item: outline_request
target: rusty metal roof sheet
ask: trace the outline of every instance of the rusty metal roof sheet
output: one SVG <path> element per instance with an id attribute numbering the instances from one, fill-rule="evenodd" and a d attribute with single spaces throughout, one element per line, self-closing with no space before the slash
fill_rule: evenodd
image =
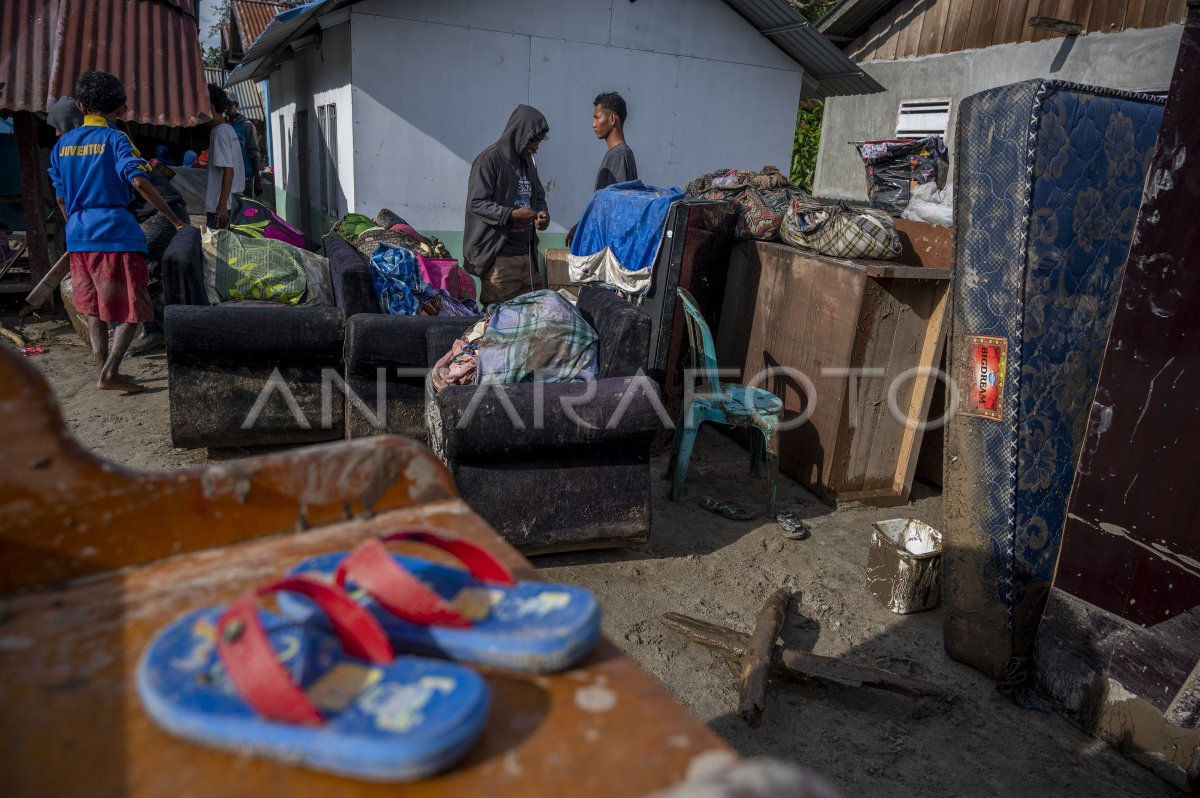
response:
<path id="1" fill-rule="evenodd" d="M 209 120 L 209 111 L 199 44 L 195 0 L 89 0 L 83 3 L 72 0 L 3 0 L 0 4 L 0 109 L 43 112 L 60 97 L 72 94 L 75 80 L 82 72 L 95 69 L 113 73 L 124 82 L 130 111 L 128 121 L 174 127 L 191 127 Z"/>
<path id="2" fill-rule="evenodd" d="M 280 3 L 266 2 L 262 0 L 234 0 L 232 11 L 237 23 L 240 34 L 242 47 L 247 50 L 259 37 L 276 14 L 287 9 L 287 5 Z"/>

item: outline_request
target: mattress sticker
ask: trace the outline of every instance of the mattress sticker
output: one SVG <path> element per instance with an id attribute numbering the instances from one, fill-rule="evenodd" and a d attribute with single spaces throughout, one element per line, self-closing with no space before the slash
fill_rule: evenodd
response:
<path id="1" fill-rule="evenodd" d="M 958 410 L 960 414 L 1000 421 L 1003 417 L 1003 400 L 1004 380 L 1007 364 L 1007 342 L 1005 338 L 993 336 L 965 335 L 967 354 L 966 384 L 962 386 L 963 401 Z"/>

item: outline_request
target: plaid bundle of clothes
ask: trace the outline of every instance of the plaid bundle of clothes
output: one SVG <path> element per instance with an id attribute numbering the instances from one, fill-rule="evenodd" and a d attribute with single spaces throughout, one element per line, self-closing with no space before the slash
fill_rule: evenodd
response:
<path id="1" fill-rule="evenodd" d="M 782 222 L 791 202 L 804 196 L 803 192 L 780 173 L 777 167 L 767 165 L 759 173 L 748 170 L 718 170 L 691 180 L 684 191 L 687 196 L 708 199 L 733 201 L 739 210 L 734 233 L 737 239 L 779 240 Z"/>
<path id="2" fill-rule="evenodd" d="M 476 384 L 508 384 L 539 380 L 549 382 L 589 381 L 596 378 L 598 370 L 598 334 L 572 304 L 555 291 L 541 290 L 522 295 L 494 307 L 489 315 L 487 327 L 479 341 Z"/>
<path id="3" fill-rule="evenodd" d="M 810 200 L 799 199 L 792 202 L 784 218 L 780 231 L 782 239 L 793 246 L 833 257 L 856 258 L 891 259 L 901 255 L 901 243 L 892 218 L 885 213 L 869 208 L 852 208 L 842 203 L 826 205 Z"/>

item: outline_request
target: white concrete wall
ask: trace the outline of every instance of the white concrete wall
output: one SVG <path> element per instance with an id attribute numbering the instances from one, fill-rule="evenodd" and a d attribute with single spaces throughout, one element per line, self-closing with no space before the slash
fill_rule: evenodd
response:
<path id="1" fill-rule="evenodd" d="M 947 137 L 952 165 L 954 160 L 954 130 L 959 102 L 976 92 L 1033 78 L 1047 78 L 1126 90 L 1167 90 L 1183 29 L 1179 24 L 1160 28 L 1081 36 L 1073 40 L 1062 38 L 1033 43 L 1006 45 L 935 56 L 863 63 L 862 68 L 888 89 L 883 93 L 833 98 L 827 100 L 813 194 L 823 197 L 866 200 L 864 168 L 855 148 L 848 141 L 894 138 L 899 103 L 910 99 L 952 97 L 951 116 Z"/>
<path id="2" fill-rule="evenodd" d="M 513 107 L 525 102 L 545 113 L 552 129 L 537 158 L 552 214 L 552 232 L 568 230 L 585 208 L 605 147 L 591 132 L 592 99 L 601 91 L 616 90 L 626 98 L 631 113 L 625 129 L 644 181 L 659 185 L 678 185 L 716 167 L 758 168 L 770 162 L 787 171 L 803 70 L 719 0 L 609 0 L 368 0 L 351 7 L 355 179 L 354 210 L 370 214 L 387 206 L 423 230 L 462 230 L 467 177 L 472 159 L 499 136 Z"/>
<path id="3" fill-rule="evenodd" d="M 337 169 L 340 216 L 354 207 L 355 169 L 353 147 L 354 126 L 351 81 L 351 52 L 350 25 L 346 23 L 324 31 L 320 45 L 302 50 L 270 75 L 271 121 L 274 144 L 273 161 L 278 191 L 289 196 L 289 206 L 280 205 L 290 222 L 300 223 L 296 214 L 321 207 L 321 167 L 324 154 L 317 126 L 317 106 L 335 103 L 337 114 L 338 159 Z M 307 146 L 306 152 L 298 152 L 295 124 L 297 111 L 308 111 Z M 299 177 L 301 168 L 307 171 L 308 195 L 302 198 Z M 281 155 L 286 155 L 286 164 L 281 159 Z"/>

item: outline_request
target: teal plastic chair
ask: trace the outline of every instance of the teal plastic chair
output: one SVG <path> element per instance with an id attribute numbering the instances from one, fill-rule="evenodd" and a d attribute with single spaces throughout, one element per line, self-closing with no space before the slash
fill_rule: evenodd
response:
<path id="1" fill-rule="evenodd" d="M 778 477 L 778 423 L 783 404 L 779 397 L 767 390 L 733 383 L 719 383 L 714 342 L 710 331 L 690 293 L 680 287 L 678 294 L 683 310 L 690 344 L 690 373 L 700 384 L 694 384 L 691 401 L 685 396 L 675 428 L 672 461 L 672 478 L 671 501 L 678 501 L 682 491 L 690 458 L 700 426 L 707 421 L 731 427 L 754 428 L 758 434 L 751 434 L 751 474 L 759 475 L 765 459 L 769 494 L 768 509 L 771 516 L 775 515 Z"/>

